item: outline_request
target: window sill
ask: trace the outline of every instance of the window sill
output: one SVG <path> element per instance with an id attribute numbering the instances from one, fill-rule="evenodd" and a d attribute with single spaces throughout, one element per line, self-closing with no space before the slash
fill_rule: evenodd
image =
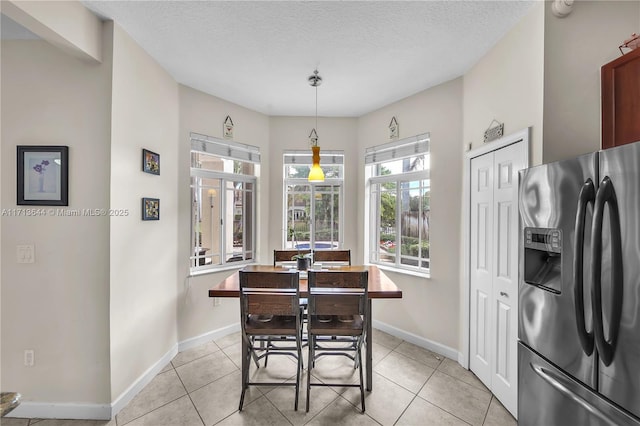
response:
<path id="1" fill-rule="evenodd" d="M 367 263 L 369 265 L 375 266 L 382 270 L 407 275 L 430 279 L 430 272 L 422 272 L 405 269 L 398 268 L 386 265 L 374 263 Z"/>
<path id="2" fill-rule="evenodd" d="M 250 262 L 248 263 L 244 263 L 231 265 L 227 265 L 214 268 L 210 268 L 199 270 L 190 270 L 188 277 L 195 277 L 205 275 L 232 270 L 239 270 L 247 265 L 251 265 L 256 263 L 254 262 Z"/>

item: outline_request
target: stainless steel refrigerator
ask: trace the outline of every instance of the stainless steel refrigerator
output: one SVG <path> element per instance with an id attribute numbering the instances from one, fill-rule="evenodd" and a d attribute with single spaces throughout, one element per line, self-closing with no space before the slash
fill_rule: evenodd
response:
<path id="1" fill-rule="evenodd" d="M 518 421 L 520 425 L 640 425 L 640 142 L 520 171 L 519 202 L 521 221 L 519 288 L 518 354 L 519 370 Z"/>

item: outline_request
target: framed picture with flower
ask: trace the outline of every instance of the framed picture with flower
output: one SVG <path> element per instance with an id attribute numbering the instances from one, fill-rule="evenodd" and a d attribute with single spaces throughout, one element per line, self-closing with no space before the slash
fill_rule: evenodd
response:
<path id="1" fill-rule="evenodd" d="M 160 155 L 154 152 L 150 151 L 146 149 L 142 149 L 142 170 L 147 173 L 158 175 L 160 175 Z"/>
<path id="2" fill-rule="evenodd" d="M 17 147 L 17 205 L 39 205 L 68 206 L 68 168 L 69 146 L 40 146 L 26 145 Z"/>
<path id="3" fill-rule="evenodd" d="M 160 200 L 156 198 L 142 198 L 142 221 L 153 220 L 159 220 L 160 208 L 159 203 L 160 205 Z"/>

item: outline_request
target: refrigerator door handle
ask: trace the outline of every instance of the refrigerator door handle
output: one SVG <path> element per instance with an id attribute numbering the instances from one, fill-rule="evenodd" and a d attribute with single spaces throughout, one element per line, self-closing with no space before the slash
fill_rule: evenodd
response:
<path id="1" fill-rule="evenodd" d="M 610 365 L 614 357 L 621 318 L 623 290 L 623 279 L 620 222 L 617 199 L 612 181 L 607 175 L 602 181 L 596 195 L 592 228 L 592 274 L 593 278 L 592 297 L 592 306 L 594 318 L 594 330 L 596 347 L 602 361 L 606 366 Z M 605 338 L 604 331 L 602 308 L 602 279 L 601 275 L 602 265 L 602 227 L 605 205 L 609 206 L 609 211 L 611 238 L 611 318 L 609 322 L 609 328 L 608 339 Z"/>
<path id="2" fill-rule="evenodd" d="M 589 332 L 586 328 L 584 302 L 584 235 L 587 207 L 589 203 L 593 204 L 595 199 L 595 187 L 590 177 L 583 185 L 578 196 L 578 203 L 575 224 L 574 255 L 573 264 L 575 311 L 578 334 L 582 348 L 586 355 L 591 355 L 594 348 L 594 337 L 593 332 Z"/>
<path id="3" fill-rule="evenodd" d="M 571 388 L 576 386 L 565 378 L 539 365 L 532 363 L 528 364 L 536 374 L 542 379 L 565 396 L 569 398 L 603 421 L 607 424 L 613 426 L 617 426 L 617 423 L 615 422 L 600 409 L 572 391 Z"/>

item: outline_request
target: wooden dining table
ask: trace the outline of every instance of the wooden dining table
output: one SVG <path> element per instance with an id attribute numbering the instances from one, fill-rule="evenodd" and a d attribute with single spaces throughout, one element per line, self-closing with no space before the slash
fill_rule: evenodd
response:
<path id="1" fill-rule="evenodd" d="M 372 326 L 372 299 L 391 299 L 402 298 L 402 292 L 392 280 L 377 267 L 372 265 L 358 266 L 329 266 L 323 265 L 321 270 L 361 271 L 368 270 L 368 292 L 367 315 L 369 319 L 367 323 L 366 338 L 366 389 L 371 392 L 373 383 L 372 368 L 373 345 Z M 209 297 L 216 297 L 239 298 L 240 294 L 239 276 L 239 272 L 236 272 L 220 282 L 209 290 Z M 242 269 L 246 271 L 263 272 L 267 272 L 290 271 L 288 267 L 268 265 L 247 265 Z M 308 297 L 308 283 L 305 275 L 299 281 L 300 297 Z"/>

